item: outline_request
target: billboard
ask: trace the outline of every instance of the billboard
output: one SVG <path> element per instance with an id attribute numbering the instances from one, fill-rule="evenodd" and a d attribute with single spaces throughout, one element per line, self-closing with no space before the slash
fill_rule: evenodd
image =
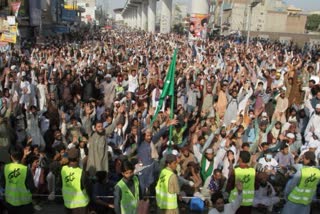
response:
<path id="1" fill-rule="evenodd" d="M 16 33 L 7 32 L 3 32 L 1 35 L 0 42 L 16 43 Z"/>
<path id="2" fill-rule="evenodd" d="M 191 14 L 189 25 L 189 33 L 190 37 L 197 38 L 206 39 L 207 35 L 207 31 L 208 19 L 209 18 L 208 14 Z"/>

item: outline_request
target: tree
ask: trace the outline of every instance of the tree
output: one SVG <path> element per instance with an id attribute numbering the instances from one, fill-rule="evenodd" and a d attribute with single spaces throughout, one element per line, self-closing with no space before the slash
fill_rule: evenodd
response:
<path id="1" fill-rule="evenodd" d="M 174 32 L 181 35 L 184 33 L 184 27 L 182 23 L 177 23 L 179 24 L 175 24 L 173 27 L 173 32 Z"/>
<path id="2" fill-rule="evenodd" d="M 316 14 L 314 14 L 307 17 L 306 29 L 312 31 L 319 31 L 320 29 L 319 30 L 320 22 L 320 15 Z"/>

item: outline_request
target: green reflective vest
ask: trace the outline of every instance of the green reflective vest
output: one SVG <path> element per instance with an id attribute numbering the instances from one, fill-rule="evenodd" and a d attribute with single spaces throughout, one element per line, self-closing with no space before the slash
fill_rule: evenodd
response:
<path id="1" fill-rule="evenodd" d="M 255 187 L 255 169 L 251 168 L 241 168 L 239 167 L 235 169 L 235 181 L 239 181 L 242 182 L 243 186 L 243 192 L 242 190 L 243 199 L 241 205 L 242 206 L 251 206 L 253 203 Z M 231 192 L 229 198 L 229 203 L 234 202 L 237 196 L 238 196 L 238 192 L 236 188 L 234 188 Z"/>
<path id="2" fill-rule="evenodd" d="M 121 190 L 121 199 L 120 203 L 121 209 L 121 214 L 136 214 L 137 212 L 137 207 L 139 199 L 139 182 L 137 177 L 135 175 L 133 178 L 135 191 L 134 196 L 131 191 L 123 180 L 121 179 L 117 184 Z"/>
<path id="3" fill-rule="evenodd" d="M 294 203 L 306 205 L 309 205 L 312 201 L 312 199 L 316 191 L 318 183 L 319 183 L 320 179 L 320 170 L 314 167 L 303 167 L 301 170 L 301 179 L 299 183 L 292 191 L 288 196 L 288 200 Z"/>
<path id="4" fill-rule="evenodd" d="M 174 209 L 178 208 L 177 197 L 177 196 L 178 195 L 169 193 L 168 189 L 169 185 L 169 180 L 172 174 L 173 175 L 174 174 L 172 171 L 166 168 L 164 168 L 161 172 L 156 187 L 156 198 L 157 206 L 161 209 Z"/>
<path id="5" fill-rule="evenodd" d="M 89 198 L 86 192 L 86 191 L 81 189 L 81 181 L 82 169 L 78 167 L 76 168 L 67 166 L 63 166 L 61 170 L 62 182 L 62 193 L 65 207 L 72 209 L 76 208 L 85 207 L 87 206 L 89 202 Z"/>
<path id="6" fill-rule="evenodd" d="M 6 202 L 13 206 L 20 206 L 30 204 L 32 201 L 32 196 L 31 192 L 27 189 L 25 183 L 27 175 L 27 166 L 21 165 L 23 164 L 13 163 L 9 163 L 11 164 L 6 164 L 4 169 L 5 181 L 5 198 Z"/>

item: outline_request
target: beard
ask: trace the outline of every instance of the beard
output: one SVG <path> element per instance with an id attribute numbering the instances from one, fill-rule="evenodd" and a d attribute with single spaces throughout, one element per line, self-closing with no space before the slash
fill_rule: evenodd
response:
<path id="1" fill-rule="evenodd" d="M 212 162 L 214 158 L 213 157 L 211 158 L 206 157 L 207 160 L 211 162 L 211 160 Z"/>
<path id="2" fill-rule="evenodd" d="M 320 115 L 320 112 L 316 111 L 315 112 L 316 115 Z"/>
<path id="3" fill-rule="evenodd" d="M 98 135 L 103 136 L 105 135 L 105 130 L 104 129 L 101 131 L 96 131 Z"/>

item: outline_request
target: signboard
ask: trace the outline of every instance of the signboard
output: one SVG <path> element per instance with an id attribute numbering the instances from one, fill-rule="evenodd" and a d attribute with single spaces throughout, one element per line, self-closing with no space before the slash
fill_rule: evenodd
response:
<path id="1" fill-rule="evenodd" d="M 197 38 L 206 39 L 207 33 L 208 17 L 209 19 L 208 14 L 192 14 L 190 18 L 189 27 L 189 31 L 190 35 Z"/>
<path id="2" fill-rule="evenodd" d="M 62 9 L 61 12 L 61 18 L 63 21 L 67 21 L 72 22 L 76 21 L 77 13 L 75 10 L 70 10 Z"/>
<path id="3" fill-rule="evenodd" d="M 0 41 L 3 42 L 14 43 L 15 45 L 16 41 L 16 34 L 9 32 L 3 32 L 1 36 Z"/>
<path id="4" fill-rule="evenodd" d="M 65 26 L 55 26 L 53 29 L 53 31 L 57 33 L 62 33 L 60 34 L 65 33 L 69 33 L 69 27 Z"/>
<path id="5" fill-rule="evenodd" d="M 78 10 L 78 5 L 76 4 L 67 5 L 69 4 L 65 5 L 64 4 L 64 9 L 69 10 Z"/>

